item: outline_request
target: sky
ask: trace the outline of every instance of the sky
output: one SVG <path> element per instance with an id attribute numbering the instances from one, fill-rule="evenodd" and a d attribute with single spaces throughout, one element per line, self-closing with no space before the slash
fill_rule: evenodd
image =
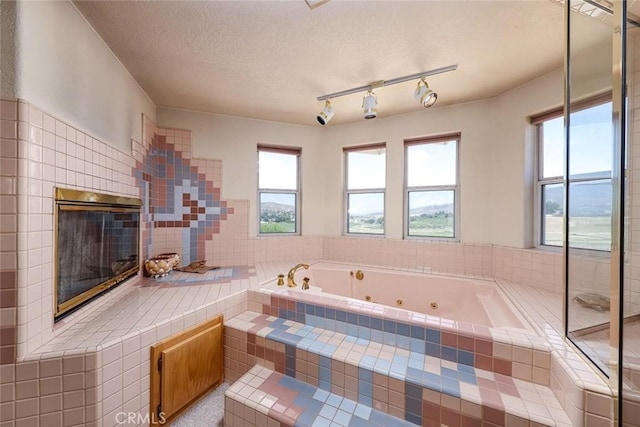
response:
<path id="1" fill-rule="evenodd" d="M 612 142 L 613 135 L 612 124 L 612 103 L 607 103 L 572 114 L 570 120 L 570 171 L 572 176 L 578 174 L 598 172 L 611 170 L 613 153 Z M 543 178 L 563 177 L 564 163 L 563 133 L 564 121 L 563 117 L 559 117 L 543 124 L 543 151 L 544 165 Z"/>

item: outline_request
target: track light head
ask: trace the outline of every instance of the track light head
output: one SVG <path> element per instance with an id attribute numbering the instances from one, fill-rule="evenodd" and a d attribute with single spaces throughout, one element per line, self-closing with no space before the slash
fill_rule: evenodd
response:
<path id="1" fill-rule="evenodd" d="M 319 124 L 323 126 L 327 124 L 331 119 L 334 115 L 334 110 L 330 103 L 328 99 L 325 101 L 325 105 L 323 109 L 317 116 L 317 120 Z"/>
<path id="2" fill-rule="evenodd" d="M 425 79 L 423 77 L 418 83 L 416 88 L 414 92 L 414 96 L 418 102 L 422 104 L 426 108 L 430 107 L 436 103 L 437 99 L 437 93 L 433 92 L 429 87 Z"/>
<path id="3" fill-rule="evenodd" d="M 376 94 L 369 90 L 363 99 L 363 104 L 362 106 L 364 110 L 363 115 L 365 119 L 372 119 L 377 117 L 377 99 Z"/>

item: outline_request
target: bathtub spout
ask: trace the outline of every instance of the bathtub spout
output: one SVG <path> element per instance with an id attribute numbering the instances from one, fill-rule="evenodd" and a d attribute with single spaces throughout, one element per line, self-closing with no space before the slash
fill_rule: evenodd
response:
<path id="1" fill-rule="evenodd" d="M 287 277 L 288 287 L 293 287 L 297 286 L 297 285 L 294 280 L 294 276 L 297 270 L 301 268 L 308 269 L 310 265 L 302 263 L 301 263 L 299 264 L 298 264 L 289 271 Z"/>

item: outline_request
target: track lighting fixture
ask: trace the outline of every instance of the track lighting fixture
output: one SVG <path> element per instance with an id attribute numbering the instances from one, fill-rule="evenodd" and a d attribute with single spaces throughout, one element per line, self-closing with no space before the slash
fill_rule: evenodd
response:
<path id="1" fill-rule="evenodd" d="M 435 104 L 437 100 L 437 93 L 433 92 L 429 87 L 425 79 L 423 77 L 418 83 L 416 90 L 414 92 L 414 96 L 418 102 L 422 104 L 426 108 L 427 108 Z"/>
<path id="2" fill-rule="evenodd" d="M 377 98 L 373 92 L 370 89 L 364 97 L 362 107 L 364 110 L 363 115 L 364 119 L 374 119 L 377 115 Z"/>
<path id="3" fill-rule="evenodd" d="M 363 115 L 365 119 L 371 119 L 377 117 L 377 98 L 373 90 L 387 86 L 416 79 L 420 79 L 414 93 L 414 97 L 426 108 L 435 104 L 437 100 L 437 95 L 434 91 L 430 89 L 426 81 L 427 76 L 453 71 L 457 69 L 457 65 L 454 65 L 392 79 L 387 81 L 382 80 L 371 83 L 367 85 L 338 92 L 317 97 L 317 101 L 325 101 L 325 106 L 321 113 L 317 114 L 317 119 L 320 124 L 325 126 L 334 115 L 334 111 L 330 104 L 329 99 L 365 91 L 367 92 L 363 99 L 362 107 L 364 110 Z"/>
<path id="4" fill-rule="evenodd" d="M 334 110 L 331 106 L 330 102 L 328 99 L 325 101 L 325 105 L 323 109 L 317 116 L 317 120 L 320 124 L 324 126 L 325 125 L 330 121 L 334 114 Z"/>

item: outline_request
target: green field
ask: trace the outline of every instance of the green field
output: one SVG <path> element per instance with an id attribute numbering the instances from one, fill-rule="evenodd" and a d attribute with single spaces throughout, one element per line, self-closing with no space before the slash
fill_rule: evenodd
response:
<path id="1" fill-rule="evenodd" d="M 295 232 L 295 222 L 260 222 L 260 233 L 291 233 Z"/>
<path id="2" fill-rule="evenodd" d="M 611 238 L 611 218 L 608 216 L 600 217 L 572 217 L 569 222 L 569 241 L 571 247 L 587 249 L 602 250 L 606 251 L 610 250 Z M 562 246 L 563 226 L 563 218 L 560 216 L 553 216 L 547 215 L 545 218 L 545 244 L 552 245 Z"/>
<path id="3" fill-rule="evenodd" d="M 439 237 L 454 237 L 454 219 L 452 215 L 442 215 L 428 216 L 422 215 L 420 216 L 411 216 L 409 219 L 409 235 L 412 236 Z"/>

